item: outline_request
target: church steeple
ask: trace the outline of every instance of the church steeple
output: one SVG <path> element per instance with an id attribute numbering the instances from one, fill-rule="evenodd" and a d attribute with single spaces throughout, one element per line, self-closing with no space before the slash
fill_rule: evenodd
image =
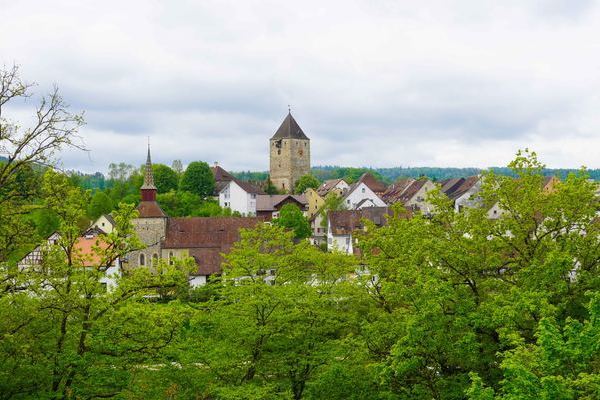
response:
<path id="1" fill-rule="evenodd" d="M 147 159 L 146 162 L 144 176 L 144 182 L 141 188 L 141 193 L 142 201 L 156 201 L 157 188 L 154 184 L 152 165 L 151 158 L 150 150 L 150 146 L 148 145 Z"/>

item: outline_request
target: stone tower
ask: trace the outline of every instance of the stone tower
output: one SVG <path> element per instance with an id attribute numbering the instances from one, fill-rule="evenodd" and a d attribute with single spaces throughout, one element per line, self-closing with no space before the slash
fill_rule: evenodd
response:
<path id="1" fill-rule="evenodd" d="M 300 177 L 310 173 L 310 140 L 304 133 L 290 112 L 289 112 L 276 132 L 270 139 L 270 179 L 274 186 L 279 190 L 287 192 L 293 192 L 296 183 Z"/>
<path id="2" fill-rule="evenodd" d="M 139 217 L 132 221 L 136 232 L 141 240 L 147 246 L 143 249 L 129 253 L 128 260 L 130 267 L 145 266 L 151 265 L 155 259 L 159 258 L 161 253 L 161 241 L 165 238 L 167 221 L 167 216 L 160 207 L 156 200 L 157 193 L 157 189 L 154 184 L 150 148 L 148 147 L 147 157 L 144 174 L 144 182 L 140 189 L 141 195 L 141 201 L 137 208 Z"/>

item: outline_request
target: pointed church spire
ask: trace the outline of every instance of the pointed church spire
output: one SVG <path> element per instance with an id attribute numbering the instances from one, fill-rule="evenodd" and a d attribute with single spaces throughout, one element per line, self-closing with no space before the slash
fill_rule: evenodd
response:
<path id="1" fill-rule="evenodd" d="M 147 158 L 145 166 L 144 181 L 144 183 L 141 189 L 152 189 L 156 190 L 156 186 L 154 184 L 152 165 L 151 158 L 150 149 L 150 145 L 148 144 Z"/>

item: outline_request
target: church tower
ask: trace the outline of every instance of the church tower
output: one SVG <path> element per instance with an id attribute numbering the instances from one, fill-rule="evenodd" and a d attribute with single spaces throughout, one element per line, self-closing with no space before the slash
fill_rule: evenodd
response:
<path id="1" fill-rule="evenodd" d="M 161 253 L 161 242 L 164 238 L 166 233 L 167 220 L 167 216 L 156 201 L 157 193 L 157 189 L 154 183 L 150 149 L 148 145 L 148 150 L 144 173 L 144 182 L 140 189 L 141 201 L 137 208 L 139 216 L 132 221 L 135 230 L 139 237 L 146 247 L 143 249 L 129 253 L 129 263 L 130 267 L 145 266 L 149 266 L 156 262 Z"/>
<path id="2" fill-rule="evenodd" d="M 286 192 L 293 192 L 296 183 L 300 177 L 310 173 L 310 140 L 304 133 L 290 112 L 289 112 L 276 132 L 270 139 L 270 179 L 273 185 L 279 190 Z"/>

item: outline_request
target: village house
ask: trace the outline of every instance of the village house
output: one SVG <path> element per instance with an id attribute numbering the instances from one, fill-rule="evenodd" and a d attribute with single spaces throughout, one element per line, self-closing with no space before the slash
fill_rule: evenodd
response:
<path id="1" fill-rule="evenodd" d="M 234 176 L 232 175 L 220 166 L 216 161 L 212 167 L 211 166 L 211 171 L 215 180 L 215 188 L 213 193 L 214 199 L 218 199 L 220 191 L 224 188 L 224 186 L 234 179 Z"/>
<path id="2" fill-rule="evenodd" d="M 257 195 L 265 195 L 266 193 L 248 182 L 247 182 L 234 178 L 226 182 L 223 182 L 222 188 L 219 192 L 219 205 L 223 208 L 228 208 L 239 213 L 243 216 L 256 216 L 257 212 Z"/>
<path id="3" fill-rule="evenodd" d="M 329 193 L 333 193 L 339 196 L 341 196 L 347 191 L 350 186 L 345 180 L 341 179 L 333 179 L 331 180 L 327 180 L 321 184 L 321 186 L 316 190 L 319 196 L 324 199 Z"/>
<path id="4" fill-rule="evenodd" d="M 434 207 L 427 200 L 428 193 L 436 188 L 435 184 L 428 179 L 422 178 L 416 180 L 411 178 L 405 178 L 397 181 L 388 187 L 386 191 L 382 196 L 383 200 L 389 205 L 400 203 L 406 208 L 414 211 L 419 210 L 424 214 L 432 214 Z"/>
<path id="5" fill-rule="evenodd" d="M 482 202 L 480 198 L 477 194 L 481 189 L 482 182 L 480 176 L 470 176 L 470 177 L 445 180 L 441 182 L 441 191 L 448 196 L 453 203 L 456 212 L 460 212 L 465 208 L 473 208 L 482 206 Z"/>
<path id="6" fill-rule="evenodd" d="M 115 222 L 111 214 L 105 214 L 100 216 L 97 220 L 92 223 L 90 227 L 99 229 L 103 232 L 107 234 L 111 233 L 115 225 Z"/>
<path id="7" fill-rule="evenodd" d="M 279 217 L 279 212 L 284 205 L 289 204 L 294 204 L 303 211 L 305 217 L 309 211 L 307 209 L 308 203 L 304 195 L 296 195 L 287 194 L 283 195 L 257 195 L 257 207 L 256 216 L 264 220 L 269 221 Z"/>
<path id="8" fill-rule="evenodd" d="M 98 281 L 109 291 L 114 290 L 117 285 L 117 280 L 122 274 L 122 261 L 119 257 L 113 260 L 106 260 L 102 259 L 100 252 L 108 248 L 109 245 L 102 239 L 103 231 L 92 226 L 80 237 L 75 240 L 72 251 L 72 263 L 74 267 L 88 269 L 97 269 L 104 273 Z M 52 248 L 52 246 L 58 245 L 61 238 L 60 233 L 54 232 L 46 239 L 45 243 L 38 246 L 26 255 L 18 264 L 19 270 L 36 269 L 43 265 L 44 258 Z"/>
<path id="9" fill-rule="evenodd" d="M 368 220 L 372 222 L 377 226 L 384 226 L 387 222 L 387 217 L 392 215 L 392 211 L 387 207 L 372 207 L 359 210 L 350 210 L 330 211 L 327 215 L 327 249 L 330 251 L 335 251 L 347 254 L 356 254 L 357 250 L 356 245 L 356 239 L 352 236 L 356 231 L 365 230 L 364 220 Z"/>
<path id="10" fill-rule="evenodd" d="M 369 173 L 365 173 L 354 183 L 347 189 L 343 199 L 344 206 L 348 209 L 353 210 L 360 208 L 364 208 L 368 206 L 373 207 L 385 207 L 386 203 L 379 197 L 378 193 L 384 194 L 385 190 L 385 185 L 377 180 Z"/>
<path id="11" fill-rule="evenodd" d="M 307 213 L 306 211 L 307 218 L 311 219 L 323 206 L 325 202 L 324 198 L 318 194 L 316 190 L 312 188 L 307 188 L 304 193 L 307 203 Z"/>

